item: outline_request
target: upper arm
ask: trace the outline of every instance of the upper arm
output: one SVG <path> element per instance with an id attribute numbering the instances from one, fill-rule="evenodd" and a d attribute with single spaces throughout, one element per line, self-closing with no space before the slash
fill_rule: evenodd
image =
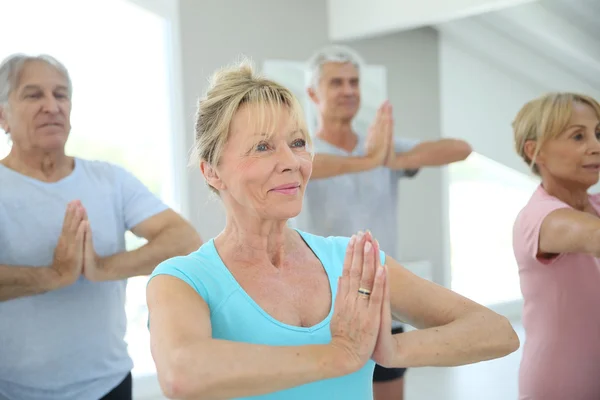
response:
<path id="1" fill-rule="evenodd" d="M 147 285 L 147 300 L 149 315 L 149 325 L 151 341 L 151 351 L 159 372 L 171 362 L 173 357 L 177 357 L 179 349 L 185 348 L 187 344 L 203 339 L 211 339 L 211 332 L 210 311 L 208 305 L 201 296 L 187 283 L 174 275 L 159 275 L 153 277 Z"/>
<path id="2" fill-rule="evenodd" d="M 121 197 L 122 211 L 124 216 L 125 228 L 131 230 L 142 222 L 168 209 L 168 207 L 154 194 L 137 178 L 130 172 L 120 167 L 115 167 L 116 175 L 121 192 Z"/>
<path id="3" fill-rule="evenodd" d="M 445 325 L 468 313 L 486 311 L 486 308 L 444 287 L 419 277 L 406 269 L 395 260 L 388 256 L 385 263 L 388 269 L 388 277 L 390 288 L 390 305 L 394 316 L 398 319 L 420 329 Z"/>
<path id="4" fill-rule="evenodd" d="M 187 221 L 174 211 L 170 209 L 168 209 L 143 220 L 131 228 L 131 230 L 136 236 L 145 238 L 150 241 L 151 240 L 164 230 L 168 228 L 177 226 L 186 227 L 192 230 L 194 229 L 189 225 Z"/>
<path id="5" fill-rule="evenodd" d="M 565 253 L 583 253 L 598 256 L 600 245 L 598 244 L 600 229 L 600 219 L 588 213 L 569 208 L 561 208 L 551 212 L 542 220 L 539 232 L 539 247 L 536 256 L 539 258 L 545 255 L 555 255 Z"/>

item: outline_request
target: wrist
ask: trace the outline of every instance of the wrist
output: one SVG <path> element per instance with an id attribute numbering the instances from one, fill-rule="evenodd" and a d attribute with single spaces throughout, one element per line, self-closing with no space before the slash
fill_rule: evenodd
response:
<path id="1" fill-rule="evenodd" d="M 380 159 L 382 158 L 376 155 L 367 155 L 364 157 L 365 169 L 366 170 L 374 169 L 376 168 L 382 165 L 383 165 L 383 160 Z"/>
<path id="2" fill-rule="evenodd" d="M 51 265 L 51 266 L 40 268 L 39 271 L 43 276 L 41 280 L 42 284 L 42 288 L 44 292 L 46 292 L 60 289 L 68 285 L 67 279 L 62 275 Z"/>
<path id="3" fill-rule="evenodd" d="M 363 366 L 355 355 L 354 355 L 348 350 L 346 346 L 338 344 L 334 340 L 330 344 L 326 345 L 326 351 L 324 352 L 326 360 L 327 366 L 325 369 L 328 378 L 334 378 L 350 374 L 356 372 Z"/>

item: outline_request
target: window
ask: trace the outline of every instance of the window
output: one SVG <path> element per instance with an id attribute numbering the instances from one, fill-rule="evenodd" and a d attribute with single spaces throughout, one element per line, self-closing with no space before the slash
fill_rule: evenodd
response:
<path id="1" fill-rule="evenodd" d="M 527 202 L 539 183 L 533 176 L 528 176 L 474 152 L 465 162 L 449 165 L 449 203 L 452 289 L 482 304 L 489 305 L 509 302 L 521 299 L 518 271 L 512 248 L 512 228 L 517 215 Z"/>
<path id="2" fill-rule="evenodd" d="M 99 2 L 72 0 L 37 1 L 20 0 L 3 3 L 0 37 L 7 38 L 0 46 L 0 59 L 15 52 L 51 54 L 65 64 L 70 71 L 74 86 L 71 136 L 67 145 L 67 152 L 79 157 L 109 161 L 127 168 L 170 206 L 176 210 L 172 153 L 170 81 L 169 26 L 166 20 L 125 0 L 110 0 Z M 127 294 L 128 331 L 126 338 L 135 366 L 135 375 L 153 373 L 155 368 L 149 350 L 149 337 L 146 326 L 147 312 L 145 301 L 146 277 L 129 279 Z M 139 246 L 143 241 L 128 233 L 126 237 L 129 250 Z M 10 147 L 3 134 L 0 138 L 0 157 L 6 155 Z"/>

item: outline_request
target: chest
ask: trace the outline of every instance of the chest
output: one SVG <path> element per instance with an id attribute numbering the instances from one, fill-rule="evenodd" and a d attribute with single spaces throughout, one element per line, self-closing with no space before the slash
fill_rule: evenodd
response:
<path id="1" fill-rule="evenodd" d="M 20 190 L 12 190 L 0 194 L 0 264 L 17 265 L 47 265 L 52 259 L 54 250 L 61 232 L 68 203 L 73 200 L 80 200 L 85 208 L 92 229 L 95 249 L 102 256 L 113 254 L 123 250 L 125 232 L 122 211 L 114 189 L 108 185 L 95 185 L 94 189 L 83 184 L 70 187 L 44 187 L 21 185 Z"/>
<path id="2" fill-rule="evenodd" d="M 259 307 L 273 318 L 288 325 L 304 327 L 310 327 L 318 324 L 328 316 L 332 305 L 332 294 L 328 276 L 319 260 L 315 258 L 295 265 L 288 265 L 280 269 L 273 269 L 266 272 L 264 268 L 236 268 L 230 269 L 238 283 Z"/>

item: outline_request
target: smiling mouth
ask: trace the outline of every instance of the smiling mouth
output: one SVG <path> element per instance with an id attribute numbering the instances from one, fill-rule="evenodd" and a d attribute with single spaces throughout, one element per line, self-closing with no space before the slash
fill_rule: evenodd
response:
<path id="1" fill-rule="evenodd" d="M 582 166 L 586 169 L 595 170 L 600 170 L 600 164 L 588 164 L 590 165 L 586 165 Z"/>

